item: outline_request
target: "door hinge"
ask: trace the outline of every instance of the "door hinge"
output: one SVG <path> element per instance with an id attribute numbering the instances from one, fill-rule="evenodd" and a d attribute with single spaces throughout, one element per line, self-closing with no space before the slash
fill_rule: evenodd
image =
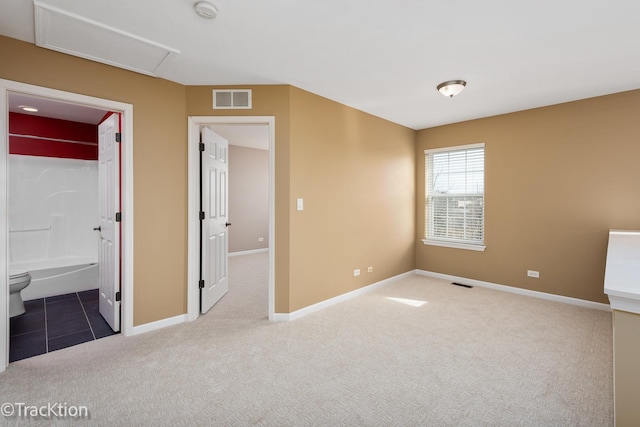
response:
<path id="1" fill-rule="evenodd" d="M 199 149 L 202 153 L 203 152 L 205 151 L 205 147 L 204 143 L 200 142 L 199 145 Z"/>
<path id="2" fill-rule="evenodd" d="M 199 283 L 199 288 L 201 289 L 205 287 L 205 282 L 204 280 L 200 280 Z"/>
<path id="3" fill-rule="evenodd" d="M 121 293 L 119 290 L 117 293 L 116 291 L 115 297 L 115 301 L 117 302 L 121 301 Z"/>
<path id="4" fill-rule="evenodd" d="M 116 142 L 120 143 L 121 141 L 121 132 L 120 134 L 119 132 L 115 134 L 115 138 Z"/>
<path id="5" fill-rule="evenodd" d="M 205 212 L 201 211 L 199 214 L 199 218 L 200 220 L 204 220 L 205 218 Z"/>
<path id="6" fill-rule="evenodd" d="M 117 212 L 115 215 L 115 221 L 117 222 L 121 222 L 121 212 Z"/>

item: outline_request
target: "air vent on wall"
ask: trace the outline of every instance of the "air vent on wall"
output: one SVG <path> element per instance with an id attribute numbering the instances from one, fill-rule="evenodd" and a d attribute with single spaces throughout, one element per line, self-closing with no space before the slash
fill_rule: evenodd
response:
<path id="1" fill-rule="evenodd" d="M 238 89 L 236 90 L 213 90 L 213 109 L 252 109 L 252 91 L 248 89 Z"/>

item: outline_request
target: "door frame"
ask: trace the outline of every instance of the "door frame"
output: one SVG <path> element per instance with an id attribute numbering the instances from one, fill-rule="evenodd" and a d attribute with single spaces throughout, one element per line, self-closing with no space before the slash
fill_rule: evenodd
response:
<path id="1" fill-rule="evenodd" d="M 188 232 L 187 313 L 188 321 L 196 320 L 200 314 L 200 290 L 199 286 L 200 246 L 199 204 L 200 198 L 199 135 L 201 126 L 230 124 L 239 125 L 254 125 L 259 124 L 268 126 L 269 144 L 269 183 L 268 187 L 269 201 L 269 247 L 268 310 L 268 319 L 273 322 L 275 315 L 275 116 L 188 116 Z"/>
<path id="2" fill-rule="evenodd" d="M 20 93 L 38 97 L 50 98 L 57 101 L 107 110 L 121 114 L 122 125 L 121 130 L 122 137 L 121 190 L 123 220 L 121 224 L 122 239 L 121 254 L 122 261 L 121 274 L 122 309 L 121 314 L 121 333 L 125 336 L 133 335 L 133 272 L 134 224 L 133 191 L 133 105 L 116 101 L 33 85 L 8 80 L 0 79 L 0 372 L 4 371 L 9 363 L 9 295 L 8 264 L 9 249 L 8 226 L 8 125 L 9 121 L 8 98 L 9 93 Z"/>

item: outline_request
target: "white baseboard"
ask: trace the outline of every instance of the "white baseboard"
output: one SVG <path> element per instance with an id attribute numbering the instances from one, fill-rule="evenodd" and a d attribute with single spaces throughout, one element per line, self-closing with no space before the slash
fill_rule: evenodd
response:
<path id="1" fill-rule="evenodd" d="M 422 270 L 412 270 L 389 278 L 303 308 L 290 313 L 274 313 L 272 321 L 292 321 L 339 303 L 371 291 L 375 289 L 414 274 L 446 280 L 463 284 L 488 288 L 496 290 L 564 303 L 579 306 L 606 311 L 611 311 L 610 305 L 569 297 L 552 294 L 472 279 Z M 140 334 L 186 322 L 188 316 L 185 314 L 133 327 L 132 335 Z M 257 250 L 263 252 L 266 250 Z"/>
<path id="2" fill-rule="evenodd" d="M 156 321 L 133 327 L 131 335 L 135 335 L 145 333 L 186 322 L 187 320 L 187 314 L 182 314 L 184 315 L 180 315 Z"/>
<path id="3" fill-rule="evenodd" d="M 405 277 L 410 276 L 415 274 L 415 269 L 372 284 L 337 296 L 306 307 L 295 311 L 291 313 L 275 313 L 272 321 L 288 321 L 295 320 L 314 312 L 319 311 L 335 304 L 355 297 Z"/>
<path id="4" fill-rule="evenodd" d="M 611 311 L 611 307 L 607 304 L 558 295 L 498 284 L 444 274 L 421 270 L 415 270 L 416 274 L 450 281 L 469 285 L 489 288 L 501 291 L 513 293 L 543 299 L 579 306 L 606 311 Z"/>
<path id="5" fill-rule="evenodd" d="M 270 250 L 267 248 L 260 248 L 262 249 L 257 249 L 244 251 L 240 251 L 228 253 L 229 258 L 230 257 L 235 256 L 239 256 L 253 254 L 265 252 L 267 252 Z"/>
<path id="6" fill-rule="evenodd" d="M 292 320 L 289 313 L 274 313 L 273 317 L 271 320 L 271 321 L 276 322 L 280 322 Z"/>

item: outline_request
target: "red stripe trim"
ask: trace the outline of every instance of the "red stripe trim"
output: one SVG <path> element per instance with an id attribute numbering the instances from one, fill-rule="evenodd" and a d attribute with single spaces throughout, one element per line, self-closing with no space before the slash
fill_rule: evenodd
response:
<path id="1" fill-rule="evenodd" d="M 45 140 L 11 135 L 9 138 L 10 154 L 14 154 L 34 156 L 64 158 L 90 160 L 98 160 L 98 145 L 87 145 L 56 141 Z"/>
<path id="2" fill-rule="evenodd" d="M 57 139 L 61 139 L 86 142 L 92 142 L 97 144 L 98 139 L 96 125 L 64 120 L 55 119 L 44 117 L 33 116 L 25 114 L 11 112 L 9 115 L 9 133 L 21 135 L 31 135 Z"/>
<path id="3" fill-rule="evenodd" d="M 97 126 L 89 124 L 9 112 L 9 154 L 15 154 L 37 156 L 92 160 L 98 160 L 98 143 Z M 81 142 L 85 144 L 77 144 L 69 142 L 40 139 L 39 137 Z M 96 145 L 85 145 L 90 142 Z"/>

